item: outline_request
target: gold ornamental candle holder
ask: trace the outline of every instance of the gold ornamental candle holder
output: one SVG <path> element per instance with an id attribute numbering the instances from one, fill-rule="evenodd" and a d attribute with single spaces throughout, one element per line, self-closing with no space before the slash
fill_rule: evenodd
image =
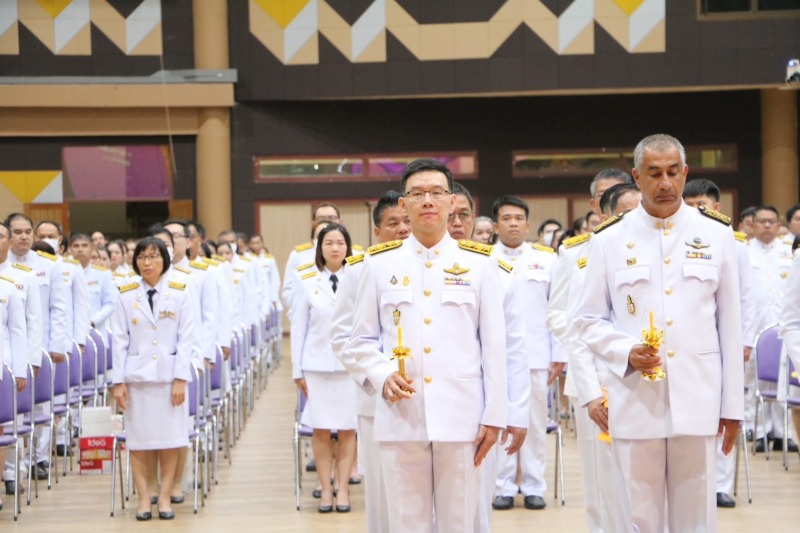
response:
<path id="1" fill-rule="evenodd" d="M 400 323 L 401 312 L 396 308 L 393 312 L 394 323 L 397 328 L 397 345 L 391 349 L 393 354 L 392 360 L 396 359 L 398 362 L 398 371 L 403 380 L 407 382 L 409 381 L 406 373 L 405 362 L 405 358 L 411 358 L 411 349 L 403 345 L 402 336 L 402 327 Z M 404 389 L 405 392 L 413 393 L 414 392 Z"/>
<path id="2" fill-rule="evenodd" d="M 654 322 L 653 313 L 651 310 L 649 316 L 650 322 L 649 329 L 642 329 L 642 338 L 644 346 L 652 347 L 658 350 L 663 343 L 664 335 L 664 331 L 655 327 Z M 654 367 L 651 372 L 642 372 L 642 379 L 650 382 L 660 381 L 666 378 L 666 372 L 660 367 Z"/>

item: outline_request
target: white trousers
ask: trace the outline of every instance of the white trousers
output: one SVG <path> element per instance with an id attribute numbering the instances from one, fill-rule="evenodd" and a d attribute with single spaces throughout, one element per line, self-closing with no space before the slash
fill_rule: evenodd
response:
<path id="1" fill-rule="evenodd" d="M 490 530 L 492 509 L 492 505 L 497 477 L 497 471 L 499 462 L 503 460 L 507 455 L 503 445 L 498 440 L 497 444 L 487 455 L 479 468 L 480 472 L 480 483 L 479 494 L 474 531 L 476 533 L 488 533 Z"/>
<path id="2" fill-rule="evenodd" d="M 389 532 L 394 533 L 465 533 L 474 529 L 475 511 L 478 499 L 480 471 L 474 465 L 475 446 L 470 442 L 439 442 L 422 441 L 418 442 L 378 442 L 389 507 Z"/>
<path id="3" fill-rule="evenodd" d="M 716 492 L 721 492 L 732 496 L 734 483 L 736 449 L 734 448 L 727 456 L 722 453 L 722 438 L 718 438 L 716 449 Z M 742 453 L 748 453 L 747 449 L 743 449 Z"/>
<path id="4" fill-rule="evenodd" d="M 508 456 L 504 454 L 499 458 L 496 491 L 497 496 L 515 497 L 520 490 L 525 497 L 534 495 L 543 497 L 547 489 L 545 478 L 545 469 L 546 465 L 548 409 L 547 403 L 548 387 L 547 382 L 548 370 L 531 370 L 531 388 L 529 408 L 529 427 L 527 435 L 519 454 L 519 458 L 521 462 L 522 480 L 521 486 L 516 484 L 517 471 L 517 455 Z"/>
<path id="5" fill-rule="evenodd" d="M 360 472 L 364 477 L 367 533 L 389 533 L 388 509 L 383 475 L 381 470 L 379 449 L 377 444 L 374 440 L 374 417 L 358 416 L 358 460 L 360 468 Z"/>
<path id="6" fill-rule="evenodd" d="M 613 483 L 616 505 L 622 526 L 617 530 L 644 533 L 695 533 L 716 531 L 715 463 L 717 440 L 716 436 L 682 436 L 669 438 L 632 440 L 615 438 L 612 442 L 613 472 Z"/>
<path id="7" fill-rule="evenodd" d="M 613 533 L 619 530 L 614 526 L 615 509 L 613 493 L 608 482 L 612 475 L 612 462 L 611 445 L 596 438 L 601 432 L 599 427 L 588 415 L 588 410 L 584 407 L 579 407 L 575 413 L 578 446 L 582 469 L 582 474 L 584 489 L 585 509 L 589 531 L 595 533 Z"/>

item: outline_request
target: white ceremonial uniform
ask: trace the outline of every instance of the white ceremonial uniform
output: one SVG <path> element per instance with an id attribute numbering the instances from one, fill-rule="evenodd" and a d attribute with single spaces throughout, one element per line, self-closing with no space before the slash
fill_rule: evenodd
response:
<path id="1" fill-rule="evenodd" d="M 331 345 L 335 355 L 357 384 L 356 392 L 358 423 L 357 455 L 359 464 L 359 471 L 364 477 L 365 502 L 367 531 L 371 533 L 389 533 L 388 507 L 378 448 L 374 435 L 374 423 L 376 396 L 376 390 L 359 367 L 352 353 L 345 350 L 353 329 L 353 318 L 359 281 L 363 270 L 364 255 L 355 255 L 347 258 L 349 274 L 342 280 L 337 292 L 336 306 L 331 327 Z"/>
<path id="2" fill-rule="evenodd" d="M 111 275 L 108 269 L 104 267 L 96 265 L 89 265 L 83 271 L 87 284 L 89 296 L 89 310 L 90 322 L 94 324 L 94 328 L 103 333 L 107 333 L 107 322 L 114 310 L 118 292 L 114 285 Z"/>
<path id="3" fill-rule="evenodd" d="M 492 247 L 461 240 L 457 242 L 446 234 L 433 248 L 425 248 L 413 235 L 404 241 L 393 241 L 371 247 L 358 288 L 353 334 L 345 350 L 381 394 L 386 380 L 398 367 L 391 359 L 393 347 L 397 346 L 399 328 L 403 330 L 403 343 L 413 357 L 406 360 L 406 373 L 417 391 L 411 398 L 392 403 L 382 399 L 376 402 L 375 437 L 378 442 L 386 488 L 391 532 L 410 531 L 422 533 L 434 531 L 443 532 L 473 531 L 481 472 L 474 467 L 475 441 L 480 425 L 505 428 L 508 408 L 505 335 L 501 282 L 496 261 L 487 256 Z M 397 312 L 399 327 L 393 323 Z"/>
<path id="4" fill-rule="evenodd" d="M 48 352 L 62 353 L 68 342 L 66 327 L 66 311 L 65 288 L 63 282 L 63 274 L 57 264 L 57 256 L 40 251 L 36 252 L 30 251 L 22 256 L 10 253 L 9 257 L 13 260 L 31 267 L 35 273 L 39 288 L 41 302 L 42 320 L 42 344 Z M 36 430 L 37 444 L 35 459 L 37 463 L 49 460 L 50 445 L 52 436 L 49 426 Z M 49 415 L 51 407 L 49 402 L 34 407 L 34 415 Z M 31 363 L 38 367 L 41 363 L 41 354 L 39 354 L 38 363 Z"/>
<path id="5" fill-rule="evenodd" d="M 188 445 L 188 402 L 174 408 L 170 402 L 172 382 L 176 379 L 191 381 L 190 367 L 193 349 L 193 339 L 196 335 L 195 316 L 186 285 L 168 280 L 165 274 L 155 287 L 152 311 L 148 299 L 149 286 L 141 279 L 119 288 L 120 295 L 111 322 L 113 337 L 113 384 L 126 383 L 129 391 L 129 406 L 124 415 L 129 448 L 135 450 L 176 448 Z"/>
<path id="6" fill-rule="evenodd" d="M 528 357 L 525 351 L 525 320 L 522 314 L 522 308 L 519 295 L 523 293 L 525 281 L 523 277 L 514 275 L 512 266 L 498 258 L 498 266 L 501 270 L 501 278 L 504 288 L 503 312 L 506 324 L 506 349 L 508 404 L 507 426 L 525 429 L 529 428 L 530 398 L 531 386 Z M 481 465 L 480 492 L 474 531 L 478 533 L 490 532 L 492 505 L 496 485 L 498 465 L 507 455 L 504 444 L 497 443 L 496 449 L 489 452 Z"/>
<path id="7" fill-rule="evenodd" d="M 800 369 L 800 260 L 795 256 L 789 272 L 784 293 L 784 297 L 780 320 L 780 330 L 786 353 L 791 360 L 795 370 Z"/>
<path id="8" fill-rule="evenodd" d="M 231 263 L 235 272 L 243 274 L 239 281 L 243 286 L 242 291 L 243 299 L 243 307 L 242 322 L 245 327 L 250 328 L 255 324 L 260 324 L 260 318 L 258 295 L 257 271 L 256 266 L 249 260 L 234 253 L 233 259 Z"/>
<path id="9" fill-rule="evenodd" d="M 547 322 L 552 332 L 566 348 L 569 358 L 569 364 L 564 393 L 571 398 L 574 405 L 578 447 L 581 461 L 585 510 L 589 532 L 616 532 L 613 519 L 615 508 L 612 491 L 602 488 L 611 474 L 611 458 L 610 445 L 598 439 L 601 432 L 599 427 L 589 416 L 586 406 L 590 401 L 602 397 L 608 371 L 601 359 L 596 357 L 580 339 L 574 325 L 573 306 L 582 287 L 587 260 L 588 243 L 592 233 L 587 233 L 566 240 L 559 252 L 559 258 L 554 267 L 547 316 Z"/>
<path id="10" fill-rule="evenodd" d="M 545 479 L 546 455 L 546 435 L 548 419 L 548 390 L 547 381 L 550 365 L 554 358 L 551 335 L 546 324 L 546 312 L 550 291 L 551 270 L 557 256 L 551 248 L 525 242 L 515 249 L 499 244 L 494 246 L 493 255 L 514 267 L 514 275 L 522 278 L 526 281 L 520 285 L 519 303 L 525 324 L 525 352 L 528 356 L 530 376 L 529 431 L 519 455 L 522 474 L 522 483 L 517 485 L 517 456 L 502 455 L 499 459 L 496 496 L 513 497 L 520 491 L 526 496 L 544 496 L 547 487 Z M 561 362 L 566 362 L 562 356 Z"/>
<path id="11" fill-rule="evenodd" d="M 202 328 L 202 309 L 199 304 L 200 298 L 200 290 L 198 279 L 193 274 L 194 271 L 184 267 L 176 266 L 173 263 L 163 276 L 168 282 L 173 282 L 181 285 L 185 285 L 185 292 L 188 299 L 195 326 L 196 334 L 191 340 L 192 348 L 191 364 L 200 369 L 204 369 L 204 354 L 203 337 L 198 328 Z M 136 280 L 141 284 L 141 277 Z"/>
<path id="12" fill-rule="evenodd" d="M 207 264 L 201 261 L 189 261 L 187 256 L 173 266 L 190 273 L 191 283 L 194 287 L 192 294 L 197 297 L 191 303 L 199 313 L 199 338 L 201 354 L 207 360 L 214 361 L 216 357 L 216 343 L 219 333 L 220 322 L 219 317 L 220 307 L 217 281 Z"/>
<path id="13" fill-rule="evenodd" d="M 17 287 L 15 281 L 10 277 L 0 274 L 0 323 L 3 329 L 3 338 L 0 344 L 0 369 L 4 364 L 8 364 L 14 377 L 27 378 L 28 363 L 27 358 L 28 344 L 26 334 L 25 310 L 21 292 Z"/>
<path id="14" fill-rule="evenodd" d="M 737 421 L 743 419 L 743 377 L 742 334 L 736 242 L 729 226 L 718 221 L 728 218 L 703 208 L 695 209 L 683 204 L 674 215 L 665 220 L 654 218 L 640 206 L 622 217 L 614 217 L 596 229 L 590 245 L 584 283 L 577 300 L 575 321 L 582 339 L 594 353 L 608 363 L 609 427 L 612 440 L 614 504 L 631 517 L 624 530 L 663 533 L 666 513 L 669 531 L 712 531 L 716 530 L 715 461 L 716 435 L 721 418 Z M 646 380 L 629 366 L 630 349 L 641 342 L 642 330 L 648 328 L 651 311 L 655 321 L 665 332 L 660 352 L 667 379 L 655 382 Z"/>
<path id="15" fill-rule="evenodd" d="M 792 262 L 792 240 L 777 238 L 767 245 L 757 239 L 753 238 L 749 243 L 752 288 L 754 297 L 755 315 L 755 330 L 758 334 L 765 328 L 779 322 L 786 283 Z M 761 424 L 755 431 L 756 438 L 761 438 L 766 434 L 772 432 L 774 439 L 781 439 L 784 433 L 782 407 L 776 402 L 768 402 L 766 406 L 766 421 L 760 420 Z M 748 388 L 748 396 L 746 400 L 748 409 L 748 430 L 753 428 L 754 418 L 755 398 L 754 394 L 756 374 L 755 362 L 752 358 L 747 365 L 745 383 Z M 762 381 L 758 386 L 764 391 L 775 391 L 777 386 Z M 788 436 L 792 437 L 790 417 L 790 426 Z"/>
<path id="16" fill-rule="evenodd" d="M 280 312 L 284 309 L 281 303 L 280 294 L 281 282 L 279 269 L 274 255 L 262 251 L 258 258 L 267 279 L 267 283 L 269 288 L 269 299 L 275 309 Z"/>
<path id="17" fill-rule="evenodd" d="M 737 254 L 738 260 L 743 338 L 743 346 L 752 348 L 755 343 L 755 317 L 756 313 L 752 285 L 751 271 L 747 238 L 746 234 L 739 232 L 733 232 L 737 242 Z M 734 489 L 735 465 L 736 454 L 732 453 L 726 456 L 722 451 L 722 445 L 723 439 L 719 437 L 717 449 L 717 479 L 716 492 L 730 495 Z M 745 403 L 745 421 L 748 407 Z M 748 393 L 745 387 L 745 402 Z"/>
<path id="18" fill-rule="evenodd" d="M 340 430 L 355 430 L 357 425 L 356 386 L 339 359 L 334 355 L 331 340 L 331 324 L 338 298 L 332 288 L 332 273 L 326 268 L 319 270 L 315 268 L 303 276 L 293 289 L 291 346 L 293 379 L 306 378 L 308 390 L 309 424 L 313 429 Z M 335 273 L 338 293 L 338 283 L 349 275 L 347 266 Z"/>
<path id="19" fill-rule="evenodd" d="M 291 313 L 292 297 L 293 286 L 299 280 L 294 274 L 300 265 L 314 264 L 316 252 L 316 241 L 311 241 L 306 243 L 295 246 L 288 258 L 284 271 L 283 287 L 281 291 L 281 296 L 284 306 L 287 310 L 287 313 Z"/>

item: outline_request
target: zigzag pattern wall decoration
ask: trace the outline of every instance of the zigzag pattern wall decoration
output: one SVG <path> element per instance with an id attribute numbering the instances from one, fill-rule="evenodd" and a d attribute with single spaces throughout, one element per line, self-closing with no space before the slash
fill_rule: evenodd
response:
<path id="1" fill-rule="evenodd" d="M 319 34 L 323 35 L 347 58 L 354 63 L 386 61 L 386 31 L 390 33 L 421 61 L 472 59 L 488 59 L 522 24 L 534 32 L 558 55 L 594 54 L 594 28 L 596 22 L 630 53 L 665 53 L 665 0 L 574 0 L 561 15 L 557 16 L 539 0 L 507 0 L 487 22 L 420 24 L 395 0 L 375 0 L 352 26 L 324 0 L 248 0 L 250 31 L 273 55 L 286 65 L 319 64 Z"/>
<path id="2" fill-rule="evenodd" d="M 139 5 L 125 18 L 107 0 L 0 0 L 0 55 L 19 55 L 19 25 L 24 26 L 55 55 L 70 56 L 90 56 L 92 52 L 90 24 L 93 24 L 126 55 L 135 56 L 140 55 L 153 56 L 162 54 L 161 0 L 139 0 Z"/>

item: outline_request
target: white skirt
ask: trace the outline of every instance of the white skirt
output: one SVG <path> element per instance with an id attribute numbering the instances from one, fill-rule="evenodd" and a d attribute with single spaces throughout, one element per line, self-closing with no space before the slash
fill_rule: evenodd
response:
<path id="1" fill-rule="evenodd" d="M 127 383 L 129 399 L 128 407 L 124 414 L 124 424 L 127 441 L 127 448 L 131 450 L 154 450 L 186 447 L 189 443 L 188 436 L 189 427 L 188 418 L 188 383 L 187 387 L 187 400 L 177 407 L 172 407 L 172 383 L 138 383 Z"/>
<path id="2" fill-rule="evenodd" d="M 306 406 L 308 425 L 315 429 L 342 430 L 355 430 L 357 426 L 356 395 L 356 384 L 347 372 L 322 372 L 304 371 L 308 392 L 308 401 Z"/>

